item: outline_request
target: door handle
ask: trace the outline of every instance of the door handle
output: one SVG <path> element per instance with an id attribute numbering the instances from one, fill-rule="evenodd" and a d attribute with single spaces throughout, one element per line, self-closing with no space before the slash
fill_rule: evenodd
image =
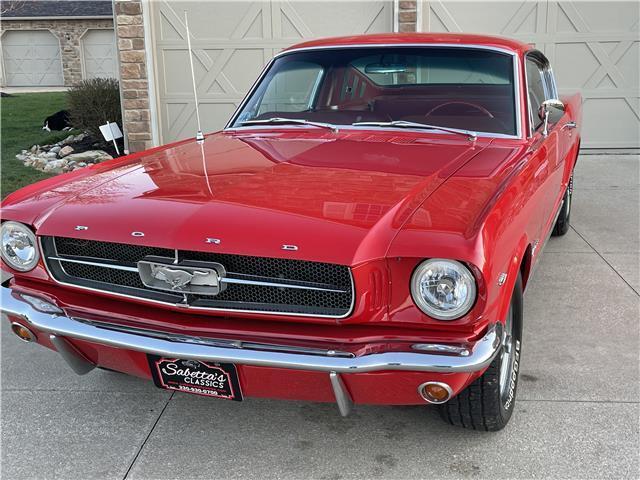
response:
<path id="1" fill-rule="evenodd" d="M 577 128 L 577 126 L 576 122 L 572 121 L 570 122 L 568 122 L 561 127 L 561 130 L 568 129 L 573 129 Z"/>

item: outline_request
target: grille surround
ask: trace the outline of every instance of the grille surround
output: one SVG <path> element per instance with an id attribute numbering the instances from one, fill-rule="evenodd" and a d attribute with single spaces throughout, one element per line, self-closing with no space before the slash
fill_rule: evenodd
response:
<path id="1" fill-rule="evenodd" d="M 149 302 L 200 311 L 245 313 L 290 316 L 301 316 L 340 319 L 348 317 L 353 311 L 355 303 L 355 289 L 351 269 L 347 266 L 301 260 L 235 255 L 210 252 L 194 252 L 64 237 L 41 236 L 39 241 L 43 259 L 50 276 L 59 284 Z M 137 271 L 137 261 L 151 255 L 170 257 L 177 255 L 180 260 L 219 262 L 228 267 L 228 280 L 253 279 L 283 283 L 290 286 L 238 285 L 234 282 L 229 283 L 224 291 L 214 296 L 168 292 L 146 287 L 142 284 Z M 63 244 L 61 249 L 60 241 L 75 244 L 76 251 Z M 110 248 L 119 248 L 124 255 L 112 251 L 108 254 Z M 255 301 L 262 298 L 269 301 Z"/>

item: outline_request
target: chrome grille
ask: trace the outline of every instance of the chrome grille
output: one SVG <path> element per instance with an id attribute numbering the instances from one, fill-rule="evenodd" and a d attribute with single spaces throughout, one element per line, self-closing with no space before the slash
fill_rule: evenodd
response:
<path id="1" fill-rule="evenodd" d="M 66 284 L 171 304 L 178 304 L 201 309 L 243 311 L 344 318 L 352 311 L 354 297 L 351 273 L 347 266 L 307 261 L 189 251 L 185 251 L 61 237 L 40 237 L 43 253 L 49 271 L 57 281 Z M 222 264 L 228 272 L 224 278 L 225 289 L 215 296 L 175 293 L 146 287 L 142 282 L 137 270 L 137 262 L 148 256 L 171 258 L 177 257 L 180 261 L 216 262 Z"/>

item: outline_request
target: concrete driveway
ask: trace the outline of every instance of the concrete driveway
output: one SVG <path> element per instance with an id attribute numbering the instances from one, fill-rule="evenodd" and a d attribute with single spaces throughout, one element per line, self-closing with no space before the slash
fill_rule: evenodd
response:
<path id="1" fill-rule="evenodd" d="M 75 478 L 79 479 L 224 478 L 358 479 L 367 478 L 639 478 L 638 447 L 640 443 L 639 346 L 640 311 L 639 246 L 639 157 L 631 155 L 613 157 L 583 155 L 577 167 L 571 232 L 563 238 L 549 241 L 543 261 L 526 295 L 522 374 L 514 418 L 506 429 L 497 433 L 477 433 L 444 425 L 432 407 L 357 407 L 352 417 L 341 419 L 335 405 L 249 399 L 241 404 L 157 390 L 152 384 L 115 373 L 97 371 L 77 378 L 56 353 L 19 342 L 2 324 L 2 478 Z"/>

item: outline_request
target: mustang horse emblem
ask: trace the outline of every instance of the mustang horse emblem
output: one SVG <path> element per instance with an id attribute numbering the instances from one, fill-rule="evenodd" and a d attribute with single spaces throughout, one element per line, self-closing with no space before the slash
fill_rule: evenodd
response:
<path id="1" fill-rule="evenodd" d="M 226 271 L 223 265 L 215 262 L 200 262 L 168 263 L 174 259 L 149 256 L 138 262 L 138 269 L 141 281 L 145 286 L 150 288 L 174 292 L 199 294 L 204 295 L 216 295 L 226 287 L 221 280 L 226 276 Z"/>
<path id="2" fill-rule="evenodd" d="M 172 290 L 177 290 L 189 284 L 193 278 L 198 276 L 205 277 L 210 273 L 206 272 L 203 272 L 195 270 L 191 273 L 187 271 L 178 269 L 174 269 L 162 266 L 152 266 L 152 277 L 158 280 L 164 281 L 170 285 Z"/>

